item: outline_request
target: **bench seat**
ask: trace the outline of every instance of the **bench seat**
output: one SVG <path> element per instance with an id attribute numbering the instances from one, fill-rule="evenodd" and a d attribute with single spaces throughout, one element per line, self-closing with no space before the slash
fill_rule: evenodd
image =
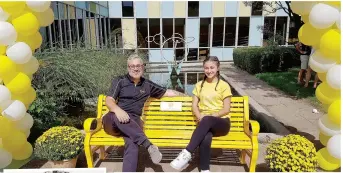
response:
<path id="1" fill-rule="evenodd" d="M 149 98 L 146 102 L 143 108 L 143 115 L 141 116 L 143 123 L 143 131 L 151 142 L 159 147 L 172 148 L 185 148 L 189 142 L 193 132 L 197 125 L 196 119 L 192 112 L 192 97 L 165 97 L 160 99 Z M 242 97 L 232 97 L 231 100 L 230 111 L 229 115 L 231 124 L 229 133 L 225 136 L 218 137 L 214 137 L 210 148 L 231 149 L 237 149 L 241 151 L 240 160 L 242 164 L 247 164 L 250 172 L 254 172 L 255 170 L 258 153 L 258 142 L 257 137 L 260 129 L 258 122 L 249 119 L 249 107 L 247 95 Z M 84 129 L 86 134 L 84 146 L 87 162 L 89 168 L 93 168 L 93 153 L 100 148 L 100 159 L 104 159 L 105 155 L 104 146 L 124 146 L 124 141 L 122 137 L 118 136 L 113 136 L 106 134 L 103 128 L 101 118 L 109 111 L 105 105 L 105 100 L 106 96 L 100 94 L 98 101 L 98 113 L 97 118 L 88 118 L 84 123 Z M 91 129 L 92 123 L 96 122 L 96 129 Z M 246 163 L 247 157 L 249 163 Z M 92 150 L 91 146 L 95 146 Z"/>

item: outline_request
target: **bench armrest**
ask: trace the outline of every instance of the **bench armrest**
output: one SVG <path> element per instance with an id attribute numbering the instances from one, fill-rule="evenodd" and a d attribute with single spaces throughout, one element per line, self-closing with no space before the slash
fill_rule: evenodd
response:
<path id="1" fill-rule="evenodd" d="M 100 130 L 101 130 L 102 126 L 102 119 L 100 118 L 87 118 L 84 122 L 84 129 L 85 133 L 90 133 L 92 134 Z M 91 129 L 92 125 L 92 124 L 95 119 L 96 121 L 96 127 L 95 129 Z"/>
<path id="2" fill-rule="evenodd" d="M 249 124 L 251 125 L 252 133 L 253 136 L 257 136 L 260 130 L 260 126 L 258 122 L 254 120 L 249 120 Z"/>

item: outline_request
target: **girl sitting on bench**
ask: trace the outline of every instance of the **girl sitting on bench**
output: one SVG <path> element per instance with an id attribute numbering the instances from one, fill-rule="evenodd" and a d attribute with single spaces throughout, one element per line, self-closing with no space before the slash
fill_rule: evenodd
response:
<path id="1" fill-rule="evenodd" d="M 220 65 L 218 58 L 214 56 L 211 56 L 206 58 L 203 62 L 205 76 L 203 80 L 197 83 L 193 91 L 192 109 L 199 122 L 198 125 L 193 133 L 190 141 L 187 147 L 181 151 L 177 158 L 170 163 L 171 167 L 178 170 L 184 169 L 191 158 L 191 154 L 198 146 L 200 151 L 200 168 L 201 172 L 209 172 L 210 166 L 210 154 L 212 137 L 223 136 L 227 135 L 230 129 L 230 120 L 228 114 L 230 110 L 230 104 L 232 95 L 230 86 L 224 81 L 220 79 L 219 69 Z"/>

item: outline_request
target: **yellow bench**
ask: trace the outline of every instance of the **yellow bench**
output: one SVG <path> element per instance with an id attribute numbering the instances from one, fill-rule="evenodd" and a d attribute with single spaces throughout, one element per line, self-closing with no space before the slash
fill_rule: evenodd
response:
<path id="1" fill-rule="evenodd" d="M 196 119 L 192 112 L 192 97 L 164 97 L 160 99 L 149 98 L 144 105 L 142 118 L 144 123 L 144 127 L 143 130 L 151 142 L 160 147 L 174 147 L 181 148 L 186 147 L 196 126 Z M 255 172 L 256 163 L 258 156 L 258 141 L 257 137 L 260 129 L 258 122 L 249 119 L 249 111 L 248 96 L 242 97 L 232 97 L 231 102 L 231 107 L 229 115 L 231 116 L 231 128 L 229 134 L 226 136 L 213 138 L 212 148 L 231 149 L 237 149 L 241 150 L 240 160 L 242 164 L 247 164 L 250 172 Z M 124 140 L 121 136 L 116 137 L 106 134 L 103 129 L 101 118 L 109 111 L 105 105 L 105 95 L 100 95 L 98 99 L 97 118 L 88 118 L 84 123 L 84 129 L 86 134 L 84 144 L 85 153 L 89 169 L 93 167 L 93 153 L 100 148 L 100 159 L 105 159 L 105 150 L 104 146 L 124 146 Z M 161 111 L 160 105 L 162 105 L 177 103 L 182 105 L 182 111 Z M 95 129 L 91 131 L 91 125 L 94 120 L 98 123 Z M 249 130 L 249 123 L 251 126 L 252 131 Z M 246 159 L 249 163 L 246 163 Z"/>

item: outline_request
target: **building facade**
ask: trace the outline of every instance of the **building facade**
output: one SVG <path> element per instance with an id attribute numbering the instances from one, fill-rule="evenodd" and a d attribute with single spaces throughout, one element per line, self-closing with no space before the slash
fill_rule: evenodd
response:
<path id="1" fill-rule="evenodd" d="M 71 49 L 78 47 L 89 49 L 101 49 L 107 47 L 122 51 L 132 52 L 136 51 L 146 53 L 150 62 L 161 62 L 185 59 L 188 61 L 198 61 L 209 55 L 217 56 L 221 61 L 232 61 L 233 49 L 238 47 L 259 46 L 265 45 L 267 39 L 277 35 L 282 39 L 278 41 L 280 45 L 288 45 L 289 39 L 294 37 L 289 34 L 290 22 L 288 15 L 282 10 L 278 10 L 273 13 L 267 12 L 269 7 L 263 7 L 263 2 L 259 1 L 253 2 L 252 6 L 246 6 L 243 1 L 108 1 L 53 1 L 52 6 L 55 16 L 55 20 L 53 24 L 40 30 L 44 41 L 41 49 L 54 49 L 58 48 Z M 172 36 L 178 36 L 184 38 L 187 43 L 182 42 L 179 38 L 172 38 Z M 173 48 L 176 41 L 179 41 L 175 49 Z"/>
<path id="2" fill-rule="evenodd" d="M 143 50 L 148 53 L 150 62 L 158 62 L 180 60 L 185 55 L 185 44 L 179 44 L 173 49 L 173 40 L 165 41 L 177 33 L 187 40 L 189 50 L 186 59 L 188 61 L 196 61 L 201 60 L 208 55 L 216 56 L 223 61 L 232 61 L 232 57 L 233 49 L 238 47 L 257 46 L 263 46 L 266 40 L 270 36 L 262 32 L 261 25 L 268 29 L 272 33 L 281 35 L 280 45 L 287 45 L 288 39 L 289 17 L 283 10 L 279 10 L 274 13 L 268 13 L 267 10 L 262 10 L 263 6 L 263 1 L 255 1 L 252 6 L 247 6 L 241 1 L 138 1 L 109 1 L 109 14 L 111 31 L 116 30 L 114 38 L 116 48 L 129 49 L 136 49 Z M 152 42 L 153 35 L 154 37 L 154 42 Z M 154 36 L 160 33 L 161 35 Z"/>
<path id="3" fill-rule="evenodd" d="M 79 47 L 89 49 L 97 49 L 102 48 L 108 45 L 108 41 L 110 36 L 109 23 L 109 18 L 108 1 L 51 1 L 51 8 L 53 9 L 55 20 L 50 26 L 40 29 L 40 32 L 43 38 L 43 43 L 40 51 L 49 50 L 63 49 L 70 50 Z"/>

